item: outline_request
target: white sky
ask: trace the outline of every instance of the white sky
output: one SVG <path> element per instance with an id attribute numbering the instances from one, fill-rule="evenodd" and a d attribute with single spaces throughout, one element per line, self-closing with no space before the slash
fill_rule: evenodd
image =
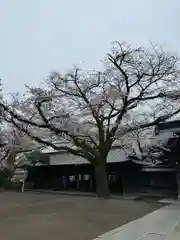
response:
<path id="1" fill-rule="evenodd" d="M 163 43 L 168 50 L 180 53 L 180 46 L 179 42 L 180 34 L 179 28 L 180 16 L 180 1 L 176 0 L 125 0 L 97 0 L 86 1 L 80 0 L 72 1 L 52 0 L 0 0 L 0 28 L 1 32 L 0 51 L 0 76 L 4 82 L 4 91 L 9 92 L 24 91 L 24 84 L 33 84 L 41 82 L 48 74 L 52 70 L 60 71 L 69 68 L 74 64 L 90 69 L 93 68 L 98 68 L 102 65 L 100 61 L 111 47 L 111 42 L 115 40 L 126 41 L 134 45 L 143 45 L 147 46 L 149 40 L 155 43 Z"/>

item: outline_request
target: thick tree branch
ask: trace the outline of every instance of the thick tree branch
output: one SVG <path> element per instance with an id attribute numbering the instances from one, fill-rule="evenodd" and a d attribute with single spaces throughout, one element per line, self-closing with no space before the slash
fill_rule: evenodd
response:
<path id="1" fill-rule="evenodd" d="M 90 147 L 84 140 L 80 140 L 79 137 L 72 134 L 67 130 L 63 130 L 55 127 L 51 124 L 50 124 L 48 120 L 43 113 L 42 109 L 41 108 L 41 103 L 36 103 L 36 106 L 40 115 L 44 121 L 46 123 L 44 124 L 38 124 L 35 122 L 31 120 L 32 121 L 23 118 L 19 115 L 10 110 L 9 108 L 3 105 L 3 107 L 11 116 L 12 117 L 11 121 L 18 129 L 17 125 L 18 126 L 16 122 L 13 119 L 13 118 L 17 120 L 22 123 L 24 123 L 27 125 L 36 127 L 40 129 L 47 129 L 53 132 L 58 135 L 65 134 L 70 137 L 73 141 L 75 145 L 86 150 L 88 152 L 96 156 L 97 156 L 98 152 L 98 145 L 96 144 L 95 145 L 97 149 L 96 151 L 93 147 Z M 26 134 L 35 140 L 40 143 L 43 143 L 52 147 L 56 150 L 60 150 L 53 143 L 49 143 L 49 145 L 48 142 L 41 139 L 35 136 L 31 136 L 29 135 L 30 133 L 25 129 L 23 129 L 23 130 L 19 128 L 19 130 L 23 131 Z M 92 143 L 95 143 L 95 142 L 90 135 L 88 138 L 90 139 Z M 66 149 L 63 150 L 67 150 L 67 147 Z"/>
<path id="2" fill-rule="evenodd" d="M 132 132 L 136 130 L 141 129 L 152 127 L 157 125 L 158 123 L 163 122 L 178 114 L 179 112 L 180 114 L 180 108 L 178 109 L 172 113 L 164 115 L 165 116 L 161 116 L 154 120 L 154 121 L 142 124 L 140 124 L 134 127 L 128 129 L 125 133 Z"/>
<path id="3" fill-rule="evenodd" d="M 158 94 L 153 96 L 143 97 L 139 97 L 139 96 L 132 98 L 128 101 L 128 105 L 129 105 L 137 101 L 143 101 L 141 102 L 145 101 L 152 100 L 160 98 L 165 97 L 164 93 L 160 93 Z"/>
<path id="4" fill-rule="evenodd" d="M 11 121 L 17 129 L 18 129 L 26 134 L 31 138 L 36 141 L 47 146 L 49 146 L 51 147 L 55 150 L 64 150 L 72 154 L 79 156 L 84 157 L 84 156 L 81 150 L 76 150 L 66 146 L 58 146 L 54 144 L 54 143 L 50 141 L 44 140 L 38 137 L 31 134 L 27 129 L 23 128 L 22 128 L 12 119 Z"/>
<path id="5" fill-rule="evenodd" d="M 57 128 L 51 124 L 49 123 L 48 119 L 46 119 L 41 108 L 41 104 L 37 104 L 36 106 L 41 117 L 44 121 L 45 122 L 44 124 L 40 124 L 32 120 L 29 120 L 24 118 L 18 114 L 17 114 L 8 107 L 1 103 L 0 104 L 0 105 L 6 112 L 10 114 L 11 117 L 19 121 L 20 122 L 30 126 L 39 128 L 40 129 L 48 129 L 55 133 L 55 134 L 60 135 L 64 133 L 65 134 L 68 136 L 73 137 L 73 135 L 68 132 L 69 131 L 63 129 Z"/>
<path id="6" fill-rule="evenodd" d="M 127 95 L 129 94 L 130 90 L 128 78 L 128 76 L 121 66 L 122 63 L 125 57 L 125 55 L 123 55 L 121 60 L 120 64 L 118 64 L 116 59 L 114 59 L 114 57 L 112 55 L 108 54 L 110 62 L 121 72 L 124 78 L 126 87 L 126 91 Z"/>

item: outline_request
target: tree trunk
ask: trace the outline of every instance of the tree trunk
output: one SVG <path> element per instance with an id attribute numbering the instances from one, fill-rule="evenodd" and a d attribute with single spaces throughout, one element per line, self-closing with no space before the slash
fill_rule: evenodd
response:
<path id="1" fill-rule="evenodd" d="M 177 190 L 177 196 L 179 200 L 180 198 L 180 173 L 178 170 L 176 174 Z"/>
<path id="2" fill-rule="evenodd" d="M 102 198 L 106 198 L 110 197 L 110 192 L 108 187 L 108 183 L 106 169 L 106 161 L 104 160 L 100 161 L 97 161 L 95 167 L 94 165 L 95 169 L 95 173 L 96 187 L 96 192 L 98 196 Z"/>

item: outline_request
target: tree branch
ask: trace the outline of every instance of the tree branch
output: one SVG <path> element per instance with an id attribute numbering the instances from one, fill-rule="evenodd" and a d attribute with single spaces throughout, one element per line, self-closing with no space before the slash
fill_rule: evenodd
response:
<path id="1" fill-rule="evenodd" d="M 27 129 L 23 128 L 21 128 L 13 119 L 11 120 L 15 127 L 21 131 L 23 132 L 34 140 L 38 142 L 47 146 L 49 146 L 53 148 L 55 150 L 64 150 L 72 154 L 79 156 L 84 157 L 84 156 L 81 150 L 76 150 L 66 146 L 61 146 L 59 147 L 57 146 L 53 143 L 49 141 L 44 140 L 38 137 L 31 134 Z"/>
<path id="2" fill-rule="evenodd" d="M 138 126 L 133 127 L 126 131 L 126 133 L 134 131 L 140 129 L 151 127 L 156 125 L 161 122 L 163 122 L 178 114 L 179 112 L 180 114 L 180 108 L 178 109 L 172 113 L 164 115 L 165 116 L 161 116 L 154 120 L 154 121 L 147 123 L 141 124 Z"/>

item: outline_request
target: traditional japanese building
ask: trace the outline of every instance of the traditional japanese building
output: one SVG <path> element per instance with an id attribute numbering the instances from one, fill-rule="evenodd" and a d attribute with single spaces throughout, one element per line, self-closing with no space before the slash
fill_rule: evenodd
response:
<path id="1" fill-rule="evenodd" d="M 47 162 L 43 164 L 37 164 L 33 167 L 29 169 L 29 172 L 27 181 L 34 181 L 34 188 L 48 189 L 61 190 L 65 189 L 66 190 L 91 191 L 95 192 L 95 185 L 94 168 L 87 160 L 77 156 L 72 155 L 66 152 L 46 152 L 46 156 Z M 108 177 L 109 187 L 112 192 L 118 192 L 122 193 L 130 190 L 133 191 L 132 177 L 135 172 L 135 169 L 140 167 L 132 161 L 129 160 L 122 150 L 117 149 L 113 149 L 108 156 L 107 165 L 107 173 Z"/>
<path id="2" fill-rule="evenodd" d="M 178 136 L 180 132 L 180 121 L 178 120 L 176 121 L 172 121 L 161 123 L 156 126 L 154 131 L 155 135 L 157 135 L 166 132 L 174 133 L 176 136 L 177 137 L 173 138 L 173 133 L 171 138 L 167 141 L 167 145 L 166 147 L 171 151 L 164 152 L 164 153 L 161 157 L 161 163 L 157 164 L 153 166 L 148 166 L 144 163 L 141 168 L 141 170 L 138 176 L 137 177 L 137 186 L 140 192 L 142 192 L 154 194 L 156 193 L 160 195 L 169 195 L 173 196 L 177 195 L 178 184 L 177 181 L 177 174 L 178 166 L 180 162 L 179 160 L 180 154 L 180 139 Z"/>
<path id="3" fill-rule="evenodd" d="M 151 195 L 162 195 L 175 196 L 177 193 L 177 187 L 176 174 L 177 170 L 175 165 L 171 158 L 172 155 L 164 156 L 162 163 L 153 166 L 149 166 L 144 163 L 141 164 L 128 157 L 123 151 L 116 148 L 117 149 L 112 149 L 108 156 L 107 165 L 108 184 L 111 192 L 122 193 L 136 193 L 138 192 L 144 194 L 148 193 Z M 94 192 L 95 190 L 95 180 L 93 167 L 86 159 L 72 155 L 64 151 L 58 152 L 47 150 L 44 153 L 45 159 L 44 163 L 37 163 L 34 167 L 29 168 L 27 181 L 33 182 L 33 188 L 40 189 L 67 190 L 89 191 Z M 174 121 L 160 124 L 155 129 L 155 134 L 158 134 L 163 131 L 173 131 L 176 133 L 180 131 L 180 121 Z"/>

